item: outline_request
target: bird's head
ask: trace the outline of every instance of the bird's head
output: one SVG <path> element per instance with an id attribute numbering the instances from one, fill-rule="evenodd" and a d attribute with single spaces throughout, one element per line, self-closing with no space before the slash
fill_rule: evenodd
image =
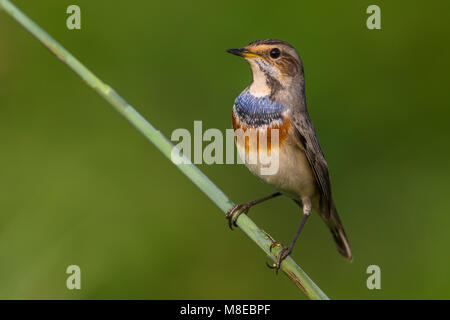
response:
<path id="1" fill-rule="evenodd" d="M 230 49 L 226 51 L 244 58 L 250 65 L 253 76 L 253 81 L 249 89 L 253 95 L 260 96 L 273 95 L 280 91 L 288 90 L 294 85 L 303 85 L 303 68 L 301 60 L 296 50 L 288 43 L 280 40 L 272 39 L 266 39 L 253 42 L 241 49 Z"/>

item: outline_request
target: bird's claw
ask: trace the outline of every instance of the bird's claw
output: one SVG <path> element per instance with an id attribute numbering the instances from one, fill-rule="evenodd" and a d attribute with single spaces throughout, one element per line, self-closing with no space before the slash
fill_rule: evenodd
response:
<path id="1" fill-rule="evenodd" d="M 231 230 L 233 230 L 233 224 L 236 228 L 237 226 L 236 222 L 239 216 L 244 213 L 247 214 L 251 206 L 246 203 L 242 204 L 236 204 L 228 211 L 226 215 L 226 219 L 228 220 L 228 224 Z"/>
<path id="2" fill-rule="evenodd" d="M 272 249 L 275 247 L 285 248 L 283 244 L 281 242 L 273 241 L 272 242 L 269 248 L 270 252 L 272 252 Z"/>
<path id="3" fill-rule="evenodd" d="M 290 254 L 290 250 L 289 248 L 284 246 L 281 242 L 277 242 L 273 241 L 269 248 L 270 252 L 272 252 L 272 249 L 277 246 L 278 247 L 282 248 L 281 249 L 278 255 L 277 262 L 270 265 L 266 262 L 266 264 L 269 268 L 274 269 L 275 269 L 277 275 L 281 265 L 282 261 Z"/>

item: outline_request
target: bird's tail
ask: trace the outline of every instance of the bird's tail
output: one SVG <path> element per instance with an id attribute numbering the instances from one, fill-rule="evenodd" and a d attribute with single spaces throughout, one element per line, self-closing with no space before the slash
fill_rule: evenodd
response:
<path id="1" fill-rule="evenodd" d="M 344 230 L 343 226 L 341 222 L 334 204 L 333 203 L 328 217 L 323 217 L 331 232 L 334 240 L 336 244 L 338 250 L 341 255 L 351 262 L 353 258 L 352 255 L 352 251 L 350 247 L 349 242 Z"/>

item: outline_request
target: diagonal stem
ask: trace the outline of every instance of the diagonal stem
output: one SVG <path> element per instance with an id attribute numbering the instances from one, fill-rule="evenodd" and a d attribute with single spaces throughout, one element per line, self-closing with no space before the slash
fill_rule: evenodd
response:
<path id="1" fill-rule="evenodd" d="M 24 14 L 8 0 L 0 0 L 0 9 L 3 9 L 50 50 L 54 54 L 106 100 L 133 125 L 170 160 L 174 145 L 161 132 L 156 129 L 145 119 L 113 89 L 103 82 L 47 33 Z M 176 166 L 225 213 L 231 208 L 234 204 L 217 186 L 183 155 L 183 159 L 189 164 L 180 164 Z M 326 295 L 295 262 L 292 258 L 288 257 L 283 261 L 281 269 L 310 299 L 329 299 Z M 273 261 L 277 260 L 276 256 L 268 250 L 272 242 L 271 237 L 262 230 L 246 215 L 242 215 L 237 221 L 238 227 L 248 235 Z M 277 255 L 280 250 L 274 250 Z"/>

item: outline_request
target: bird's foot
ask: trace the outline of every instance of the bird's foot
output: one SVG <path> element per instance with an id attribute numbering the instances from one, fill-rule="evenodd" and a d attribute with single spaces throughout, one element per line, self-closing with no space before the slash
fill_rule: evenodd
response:
<path id="1" fill-rule="evenodd" d="M 227 212 L 226 217 L 228 220 L 229 226 L 231 230 L 233 226 L 233 225 L 237 227 L 237 226 L 236 222 L 239 216 L 243 213 L 247 214 L 250 208 L 255 205 L 276 197 L 281 195 L 281 192 L 277 192 L 267 196 L 251 201 L 241 204 L 234 205 L 231 209 Z M 236 210 L 238 212 L 235 214 Z"/>
<path id="2" fill-rule="evenodd" d="M 252 205 L 252 202 L 246 202 L 248 203 L 238 204 L 235 205 L 227 212 L 226 217 L 227 221 L 228 219 L 228 224 L 231 230 L 233 230 L 233 224 L 236 228 L 237 226 L 236 222 L 239 216 L 244 213 L 247 214 Z"/>
<path id="3" fill-rule="evenodd" d="M 288 257 L 291 252 L 291 249 L 289 248 L 284 246 L 281 242 L 277 242 L 273 241 L 269 249 L 271 253 L 272 251 L 272 249 L 277 246 L 278 247 L 282 248 L 281 249 L 278 255 L 277 262 L 272 264 L 272 265 L 267 264 L 268 267 L 275 270 L 277 274 L 283 260 Z"/>

